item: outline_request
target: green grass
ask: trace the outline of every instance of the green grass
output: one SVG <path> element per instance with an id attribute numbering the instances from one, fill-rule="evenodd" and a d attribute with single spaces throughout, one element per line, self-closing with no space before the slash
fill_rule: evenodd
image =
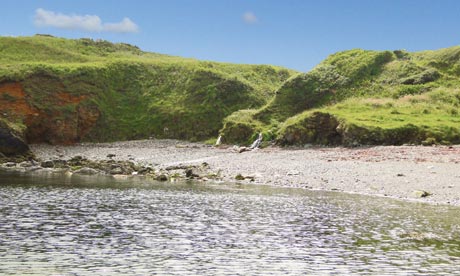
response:
<path id="1" fill-rule="evenodd" d="M 460 143 L 460 96 L 458 87 L 460 87 L 460 46 L 436 51 L 428 51 L 416 53 L 409 53 L 404 51 L 384 52 L 356 50 L 342 52 L 332 55 L 308 73 L 296 75 L 287 81 L 276 93 L 275 97 L 262 108 L 246 112 L 242 119 L 238 121 L 238 112 L 230 116 L 232 124 L 225 125 L 221 132 L 224 136 L 228 133 L 238 133 L 237 128 L 243 123 L 247 133 L 251 133 L 247 128 L 252 125 L 253 133 L 258 131 L 276 133 L 276 140 L 282 144 L 303 144 L 307 143 L 352 145 L 359 144 L 383 144 L 422 143 L 427 140 L 443 143 Z M 247 142 L 251 139 L 249 134 L 235 137 L 232 142 Z"/>
<path id="2" fill-rule="evenodd" d="M 47 122 L 50 118 L 62 119 L 67 128 L 76 128 L 72 137 L 62 137 L 58 140 L 46 138 L 46 142 L 59 143 L 68 141 L 107 141 L 146 138 L 153 136 L 160 138 L 173 138 L 193 140 L 204 140 L 217 136 L 219 130 L 223 125 L 223 119 L 235 111 L 246 108 L 256 108 L 264 105 L 282 83 L 296 72 L 288 69 L 267 65 L 250 65 L 210 62 L 145 52 L 132 45 L 87 39 L 79 39 L 73 40 L 39 35 L 32 37 L 0 37 L 0 84 L 4 82 L 18 82 L 22 84 L 27 95 L 28 103 L 48 115 L 42 119 Z M 88 132 L 81 129 L 81 110 L 87 110 L 99 115 L 97 122 Z M 77 105 L 68 104 L 65 106 L 56 99 L 56 94 L 63 92 L 75 96 L 85 96 L 84 100 Z M 58 129 L 49 129 L 49 136 L 57 136 Z M 36 137 L 32 137 L 34 141 L 41 141 Z M 35 124 L 28 128 L 36 128 Z"/>
<path id="3" fill-rule="evenodd" d="M 372 51 L 356 49 L 333 54 L 309 72 L 304 73 L 269 65 L 249 65 L 212 62 L 145 52 L 133 45 L 88 39 L 66 39 L 40 35 L 31 37 L 0 37 L 0 83 L 19 82 L 24 89 L 28 104 L 40 112 L 39 117 L 29 118 L 9 123 L 26 127 L 25 134 L 34 141 L 57 143 L 83 141 L 110 141 L 153 137 L 208 141 L 212 143 L 219 133 L 226 143 L 248 144 L 262 131 L 265 141 L 275 140 L 282 144 L 297 144 L 314 143 L 332 145 L 426 143 L 460 143 L 460 91 L 460 47 L 412 53 L 403 50 L 389 51 Z M 81 101 L 67 102 L 58 96 L 63 93 Z M 16 99 L 4 94 L 0 100 L 13 103 Z"/>

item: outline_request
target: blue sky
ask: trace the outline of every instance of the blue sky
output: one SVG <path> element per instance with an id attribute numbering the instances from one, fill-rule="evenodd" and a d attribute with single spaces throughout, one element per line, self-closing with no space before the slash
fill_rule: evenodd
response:
<path id="1" fill-rule="evenodd" d="M 286 0 L 130 0 L 80 0 L 76 1 L 56 0 L 3 0 L 0 12 L 0 35 L 26 36 L 41 33 L 70 38 L 90 37 L 134 44 L 148 51 L 207 60 L 256 64 L 275 64 L 306 72 L 329 55 L 338 51 L 356 48 L 379 50 L 405 49 L 411 51 L 449 47 L 460 44 L 460 1 L 452 0 Z"/>

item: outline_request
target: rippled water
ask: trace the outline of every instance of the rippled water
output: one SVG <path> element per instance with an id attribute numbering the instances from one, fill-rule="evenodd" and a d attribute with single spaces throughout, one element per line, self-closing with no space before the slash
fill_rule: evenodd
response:
<path id="1" fill-rule="evenodd" d="M 51 176 L 25 176 L 0 173 L 0 275 L 351 275 L 449 275 L 460 273 L 460 238 L 458 208 L 409 203 L 380 198 L 269 187 L 194 183 L 165 184 L 136 180 L 118 181 L 110 178 Z"/>

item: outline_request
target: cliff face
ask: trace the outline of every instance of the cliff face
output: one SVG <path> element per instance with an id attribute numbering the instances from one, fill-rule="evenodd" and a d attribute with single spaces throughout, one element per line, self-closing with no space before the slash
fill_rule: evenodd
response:
<path id="1" fill-rule="evenodd" d="M 222 120 L 231 113 L 242 108 L 253 108 L 263 105 L 274 92 L 275 88 L 292 75 L 294 71 L 272 66 L 254 65 L 240 65 L 199 61 L 143 52 L 134 46 L 87 39 L 73 40 L 36 36 L 20 38 L 0 38 L 0 119 L 25 126 L 24 136 L 29 143 L 69 144 L 82 141 L 107 141 L 146 138 L 150 137 L 201 140 L 215 137 L 222 126 Z"/>
<path id="2" fill-rule="evenodd" d="M 79 141 L 93 128 L 100 115 L 99 110 L 88 108 L 80 103 L 88 97 L 84 96 L 74 96 L 64 91 L 58 91 L 44 95 L 42 100 L 49 103 L 50 108 L 45 108 L 41 109 L 33 105 L 31 100 L 31 96 L 26 93 L 22 84 L 18 82 L 5 82 L 0 84 L 0 113 L 9 120 L 22 122 L 26 127 L 25 137 L 28 142 L 33 143 L 41 143 L 46 142 L 54 144 L 67 144 Z"/>

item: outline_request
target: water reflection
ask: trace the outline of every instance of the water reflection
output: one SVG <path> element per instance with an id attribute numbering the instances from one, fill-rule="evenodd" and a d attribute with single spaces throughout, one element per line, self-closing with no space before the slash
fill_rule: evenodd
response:
<path id="1" fill-rule="evenodd" d="M 378 198 L 256 186 L 219 185 L 186 183 L 166 184 L 149 182 L 138 179 L 119 181 L 108 178 L 80 177 L 50 174 L 46 177 L 10 175 L 3 173 L 0 177 L 0 274 L 31 275 L 278 275 L 342 275 L 346 274 L 363 275 L 451 275 L 460 272 L 460 244 L 458 208 L 410 203 Z"/>

